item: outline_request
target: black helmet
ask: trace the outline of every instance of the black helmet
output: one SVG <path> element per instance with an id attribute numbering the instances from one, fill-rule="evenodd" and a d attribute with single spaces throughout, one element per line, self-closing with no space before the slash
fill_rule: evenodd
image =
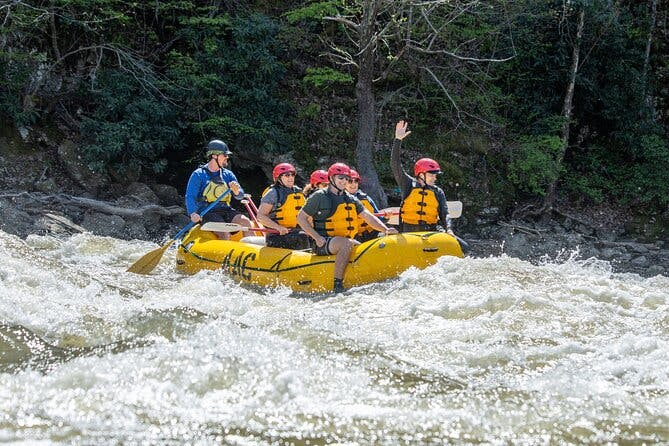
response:
<path id="1" fill-rule="evenodd" d="M 226 143 L 220 140 L 211 140 L 206 147 L 206 156 L 208 157 L 212 155 L 224 154 L 225 155 L 230 155 L 233 153 L 229 149 Z"/>

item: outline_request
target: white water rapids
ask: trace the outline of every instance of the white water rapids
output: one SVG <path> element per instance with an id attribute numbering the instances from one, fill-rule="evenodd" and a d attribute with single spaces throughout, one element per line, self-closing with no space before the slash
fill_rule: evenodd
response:
<path id="1" fill-rule="evenodd" d="M 253 290 L 241 287 L 218 271 L 184 277 L 174 271 L 174 251 L 167 251 L 157 269 L 147 277 L 124 272 L 129 265 L 158 245 L 82 234 L 64 240 L 32 235 L 25 240 L 0 233 L 0 443 L 39 444 L 357 445 L 440 444 L 669 444 L 669 278 L 614 273 L 607 262 L 569 258 L 536 265 L 506 256 L 481 259 L 445 257 L 425 271 L 409 270 L 394 280 L 358 288 L 319 301 L 291 296 L 289 290 Z"/>

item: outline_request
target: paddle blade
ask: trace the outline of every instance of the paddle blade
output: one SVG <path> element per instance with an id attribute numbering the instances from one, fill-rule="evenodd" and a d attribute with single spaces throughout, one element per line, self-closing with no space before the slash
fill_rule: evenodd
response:
<path id="1" fill-rule="evenodd" d="M 448 209 L 448 213 L 449 217 L 454 219 L 459 218 L 462 214 L 463 205 L 461 201 L 448 201 L 447 203 Z"/>
<path id="2" fill-rule="evenodd" d="M 269 233 L 278 233 L 278 231 L 270 228 L 251 228 L 234 223 L 218 222 L 208 222 L 201 226 L 202 230 L 215 232 L 228 233 L 242 231 L 250 231 L 262 233 L 264 232 Z"/>
<path id="3" fill-rule="evenodd" d="M 126 271 L 138 274 L 149 274 L 157 265 L 160 261 L 165 251 L 171 246 L 174 241 L 174 238 L 167 243 L 161 247 L 154 250 L 146 254 L 139 259 L 132 265 Z"/>

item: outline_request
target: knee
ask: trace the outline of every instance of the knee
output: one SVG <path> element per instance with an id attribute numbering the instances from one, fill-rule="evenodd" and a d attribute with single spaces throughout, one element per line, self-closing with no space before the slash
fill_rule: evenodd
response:
<path id="1" fill-rule="evenodd" d="M 342 249 L 343 249 L 350 252 L 355 244 L 356 244 L 354 240 L 346 238 L 344 238 L 342 244 Z"/>

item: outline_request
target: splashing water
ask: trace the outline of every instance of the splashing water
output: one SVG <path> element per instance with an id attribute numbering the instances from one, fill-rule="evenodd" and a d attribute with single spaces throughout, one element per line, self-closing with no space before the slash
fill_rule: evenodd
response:
<path id="1" fill-rule="evenodd" d="M 294 444 L 298 445 L 339 444 L 649 444 L 669 441 L 669 278 L 613 273 L 608 263 L 594 259 L 547 261 L 538 266 L 506 256 L 482 259 L 445 257 L 427 270 L 409 270 L 394 280 L 365 286 L 322 300 L 294 297 L 288 289 L 252 290 L 240 286 L 218 271 L 183 277 L 173 271 L 174 254 L 168 251 L 152 276 L 129 275 L 124 269 L 156 245 L 81 234 L 62 240 L 31 235 L 25 241 L 0 233 L 0 441 L 31 444 Z"/>

